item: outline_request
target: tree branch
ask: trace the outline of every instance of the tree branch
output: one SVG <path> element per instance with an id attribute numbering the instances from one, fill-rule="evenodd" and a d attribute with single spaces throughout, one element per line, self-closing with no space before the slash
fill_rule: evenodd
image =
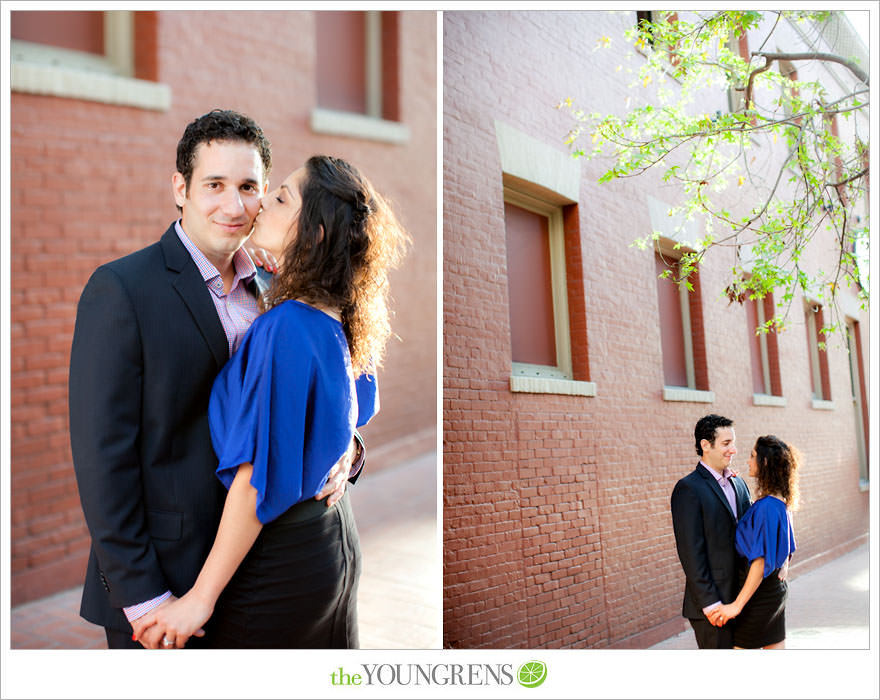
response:
<path id="1" fill-rule="evenodd" d="M 818 52 L 801 52 L 789 53 L 767 52 L 754 52 L 753 55 L 764 57 L 768 64 L 774 60 L 800 61 L 807 60 L 814 60 L 837 63 L 846 67 L 861 82 L 867 86 L 869 82 L 868 74 L 854 62 L 834 54 Z"/>
<path id="2" fill-rule="evenodd" d="M 869 170 L 867 167 L 859 172 L 844 180 L 836 183 L 827 183 L 827 186 L 837 188 L 850 183 L 868 174 Z"/>
<path id="3" fill-rule="evenodd" d="M 752 93 L 754 80 L 757 75 L 766 71 L 770 68 L 774 59 L 765 57 L 765 65 L 750 72 L 749 77 L 744 96 L 745 100 L 746 110 L 750 110 L 750 106 L 752 103 Z"/>

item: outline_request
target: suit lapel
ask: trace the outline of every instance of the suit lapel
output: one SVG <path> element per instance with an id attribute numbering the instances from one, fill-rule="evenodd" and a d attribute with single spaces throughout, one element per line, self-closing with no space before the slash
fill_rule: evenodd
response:
<path id="1" fill-rule="evenodd" d="M 228 341 L 207 287 L 190 255 L 178 237 L 173 224 L 162 237 L 161 242 L 167 268 L 176 274 L 172 284 L 189 310 L 196 324 L 207 343 L 219 367 L 225 364 L 229 356 Z"/>

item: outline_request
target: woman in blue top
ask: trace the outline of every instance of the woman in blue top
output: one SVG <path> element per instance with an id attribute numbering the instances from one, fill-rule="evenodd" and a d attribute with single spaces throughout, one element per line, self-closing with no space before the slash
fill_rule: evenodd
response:
<path id="1" fill-rule="evenodd" d="M 737 524 L 736 548 L 741 560 L 741 575 L 742 587 L 734 602 L 718 607 L 718 624 L 724 624 L 736 617 L 733 627 L 733 648 L 755 648 L 780 649 L 785 647 L 785 606 L 787 598 L 787 581 L 779 579 L 779 570 L 786 566 L 796 547 L 790 512 L 796 510 L 798 502 L 798 476 L 801 458 L 798 451 L 775 436 L 770 435 L 757 438 L 749 460 L 749 476 L 756 478 L 758 498 Z"/>
<path id="2" fill-rule="evenodd" d="M 217 536 L 193 588 L 180 599 L 152 613 L 178 649 L 211 618 L 206 641 L 214 648 L 351 648 L 357 646 L 356 595 L 360 566 L 359 541 L 347 493 L 331 507 L 316 498 L 335 463 L 350 446 L 355 428 L 366 423 L 379 408 L 373 369 L 381 360 L 390 331 L 387 307 L 387 271 L 399 262 L 408 240 L 386 202 L 354 167 L 340 159 L 316 155 L 263 199 L 253 238 L 268 249 L 282 251 L 276 275 L 263 301 L 266 312 L 254 321 L 238 349 L 215 380 L 209 407 L 210 432 L 219 461 L 217 475 L 228 491 Z"/>

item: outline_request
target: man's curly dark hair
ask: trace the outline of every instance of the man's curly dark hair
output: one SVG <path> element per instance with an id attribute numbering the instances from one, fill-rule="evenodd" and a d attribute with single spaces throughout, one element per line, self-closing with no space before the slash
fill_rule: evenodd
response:
<path id="1" fill-rule="evenodd" d="M 714 443 L 719 428 L 730 427 L 734 424 L 731 419 L 715 414 L 709 414 L 700 419 L 697 423 L 694 430 L 695 448 L 698 455 L 702 456 L 701 440 L 705 439 L 710 443 Z"/>
<path id="2" fill-rule="evenodd" d="M 183 176 L 188 194 L 195 162 L 196 150 L 200 144 L 216 141 L 241 141 L 254 145 L 258 152 L 262 161 L 264 179 L 268 176 L 271 169 L 271 147 L 261 128 L 250 118 L 240 113 L 230 110 L 215 109 L 199 117 L 187 125 L 177 147 L 176 168 Z"/>

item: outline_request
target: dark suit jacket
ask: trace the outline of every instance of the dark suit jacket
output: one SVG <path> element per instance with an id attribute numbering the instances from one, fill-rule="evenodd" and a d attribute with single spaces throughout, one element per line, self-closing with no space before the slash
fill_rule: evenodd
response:
<path id="1" fill-rule="evenodd" d="M 192 586 L 214 540 L 226 493 L 214 473 L 217 463 L 209 433 L 207 410 L 213 380 L 228 358 L 228 342 L 203 278 L 171 225 L 158 243 L 97 268 L 87 283 L 79 303 L 71 354 L 69 388 L 71 448 L 81 501 L 92 542 L 82 598 L 81 615 L 93 623 L 122 630 L 131 629 L 120 608 L 144 602 L 169 589 L 179 597 Z"/>
<path id="2" fill-rule="evenodd" d="M 705 618 L 701 609 L 719 600 L 724 603 L 730 603 L 738 593 L 737 557 L 735 546 L 736 519 L 724 494 L 716 480 L 705 468 L 698 464 L 695 470 L 678 481 L 671 495 L 671 510 L 677 550 L 686 578 L 686 584 L 683 605 L 683 616 L 693 619 Z M 743 515 L 751 504 L 748 487 L 741 478 L 735 477 L 731 480 L 734 486 L 739 517 Z"/>

